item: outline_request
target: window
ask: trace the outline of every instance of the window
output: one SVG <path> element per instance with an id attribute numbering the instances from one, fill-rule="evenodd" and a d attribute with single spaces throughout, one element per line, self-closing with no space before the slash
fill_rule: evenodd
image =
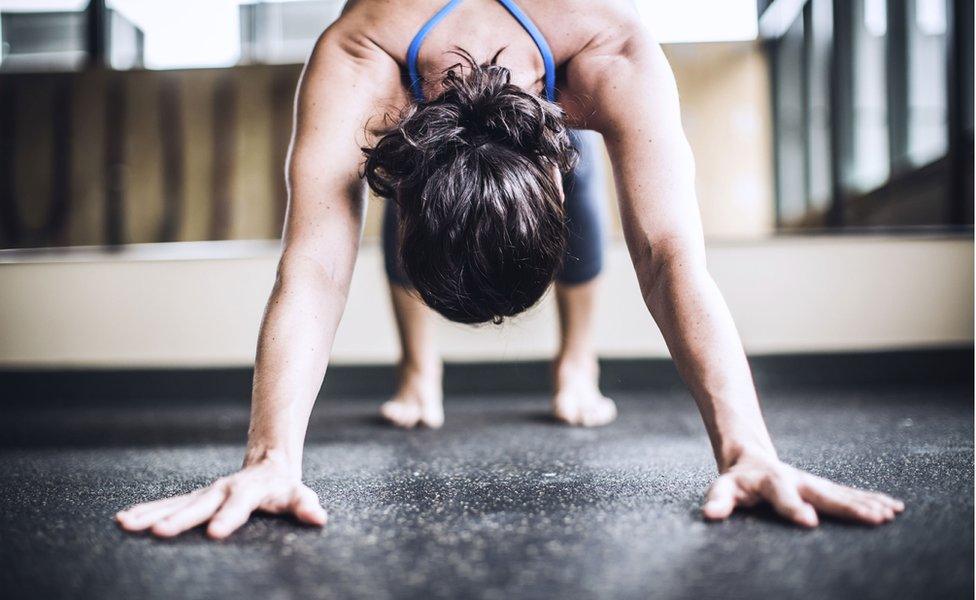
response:
<path id="1" fill-rule="evenodd" d="M 62 71 L 79 69 L 84 65 L 86 54 L 86 26 L 84 10 L 87 0 L 0 0 L 0 71 Z"/>
<path id="2" fill-rule="evenodd" d="M 830 0 L 811 0 L 806 9 L 810 13 L 806 19 L 805 40 L 805 78 L 806 94 L 803 102 L 806 122 L 806 193 L 808 209 L 822 215 L 828 208 L 831 196 L 830 81 L 829 77 L 833 28 L 833 14 Z"/>
<path id="3" fill-rule="evenodd" d="M 805 182 L 804 119 L 803 73 L 804 23 L 798 19 L 779 41 L 774 63 L 775 76 L 780 91 L 775 98 L 775 115 L 777 126 L 777 168 L 778 215 L 781 222 L 794 222 L 803 218 L 807 211 Z"/>
<path id="4" fill-rule="evenodd" d="M 777 0 L 768 3 L 758 25 L 768 44 L 773 74 L 778 215 L 780 227 L 803 228 L 831 226 L 890 227 L 972 224 L 972 27 L 972 3 L 938 0 Z M 966 15 L 953 15 L 948 6 L 969 10 Z"/>
<path id="5" fill-rule="evenodd" d="M 756 0 L 682 0 L 678 2 L 671 0 L 638 0 L 637 7 L 647 25 L 653 32 L 657 40 L 664 43 L 731 41 L 753 40 L 757 37 Z"/>
<path id="6" fill-rule="evenodd" d="M 852 112 L 853 132 L 849 166 L 844 170 L 842 183 L 845 189 L 855 193 L 862 193 L 877 188 L 887 180 L 889 173 L 889 162 L 886 65 L 887 21 L 885 0 L 858 0 L 850 4 L 853 9 L 852 65 L 850 83 L 852 87 Z"/>
<path id="7" fill-rule="evenodd" d="M 101 20 L 100 42 L 106 66 L 115 69 L 173 69 L 232 66 L 243 63 L 283 64 L 304 62 L 319 35 L 340 13 L 345 0 L 104 0 L 104 10 L 93 18 Z M 7 72 L 70 71 L 81 69 L 90 58 L 89 20 L 92 16 L 89 0 L 0 0 L 0 70 Z"/>
<path id="8" fill-rule="evenodd" d="M 911 24 L 908 35 L 908 96 L 907 151 L 908 158 L 913 165 L 924 165 L 944 155 L 947 150 L 947 85 L 945 68 L 932 68 L 932 65 L 944 65 L 947 59 L 946 46 L 946 0 L 916 0 L 908 5 L 914 9 L 914 14 L 908 14 Z"/>
<path id="9" fill-rule="evenodd" d="M 240 5 L 241 61 L 247 63 L 279 64 L 304 62 L 318 37 L 326 26 L 338 17 L 344 2 L 337 0 L 301 0 L 289 2 L 257 2 Z"/>
<path id="10" fill-rule="evenodd" d="M 107 0 L 110 9 L 136 25 L 144 36 L 144 67 L 151 69 L 172 69 L 210 67 L 228 67 L 243 63 L 283 64 L 304 62 L 321 32 L 338 16 L 344 2 L 340 0 L 288 0 L 284 1 L 224 0 L 209 0 L 205 3 L 194 0 Z M 140 66 L 136 61 L 112 60 L 111 67 L 128 69 L 130 65 Z M 114 41 L 127 32 L 112 30 L 108 35 Z"/>

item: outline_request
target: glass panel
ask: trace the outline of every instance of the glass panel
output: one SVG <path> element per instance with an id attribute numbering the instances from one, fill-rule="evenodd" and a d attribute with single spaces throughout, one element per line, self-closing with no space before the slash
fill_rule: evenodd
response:
<path id="1" fill-rule="evenodd" d="M 917 0 L 914 4 L 914 19 L 910 19 L 909 36 L 908 125 L 908 156 L 915 165 L 924 165 L 941 157 L 947 152 L 948 136 L 947 128 L 946 33 L 945 0 Z"/>
<path id="2" fill-rule="evenodd" d="M 830 58 L 833 30 L 833 16 L 831 0 L 811 0 L 809 14 L 807 37 L 807 147 L 808 191 L 810 207 L 821 212 L 828 207 L 832 195 L 830 145 Z"/>
<path id="3" fill-rule="evenodd" d="M 881 37 L 885 35 L 887 31 L 887 0 L 864 0 L 863 5 L 863 26 L 872 37 Z"/>
<path id="4" fill-rule="evenodd" d="M 86 57 L 86 24 L 84 10 L 88 0 L 0 0 L 0 71 L 14 72 L 33 71 L 58 71 L 77 70 L 84 65 Z"/>
<path id="5" fill-rule="evenodd" d="M 802 19 L 798 19 L 780 41 L 775 51 L 775 65 L 777 133 L 777 181 L 779 205 L 779 220 L 782 225 L 788 225 L 803 217 L 806 212 L 804 133 L 803 109 L 804 105 L 802 73 L 803 63 L 804 28 Z"/>
<path id="6" fill-rule="evenodd" d="M 862 0 L 856 5 L 853 45 L 853 120 L 854 124 L 852 163 L 848 171 L 845 187 L 854 192 L 867 192 L 880 186 L 887 180 L 889 173 L 889 161 L 887 111 L 885 27 L 879 24 L 887 19 L 884 0 Z"/>
<path id="7" fill-rule="evenodd" d="M 232 66 L 237 63 L 240 52 L 238 17 L 238 2 L 234 0 L 209 0 L 202 2 L 195 0 L 107 0 L 107 7 L 130 25 L 117 28 L 114 23 L 108 28 L 110 36 L 107 45 L 111 67 L 118 68 L 141 66 L 152 69 L 163 69 Z M 137 35 L 132 32 L 132 28 L 139 30 Z"/>
<path id="8" fill-rule="evenodd" d="M 123 14 L 116 10 L 108 10 L 106 30 L 107 34 L 107 45 L 106 52 L 109 66 L 116 69 L 129 69 L 140 68 L 144 67 L 145 43 L 145 36 L 143 30 Z"/>
<path id="9" fill-rule="evenodd" d="M 915 18 L 917 27 L 920 33 L 927 35 L 945 35 L 947 26 L 946 4 L 945 0 L 916 0 L 915 7 Z"/>
<path id="10" fill-rule="evenodd" d="M 194 0 L 108 0 L 108 5 L 130 28 L 112 26 L 110 33 L 110 63 L 113 68 L 123 69 L 144 66 L 150 69 L 170 69 L 204 67 L 227 67 L 242 63 L 303 63 L 319 35 L 339 16 L 345 0 L 288 0 L 284 1 L 212 0 L 201 2 Z"/>
<path id="11" fill-rule="evenodd" d="M 322 31 L 339 16 L 345 0 L 299 0 L 287 2 L 255 2 L 240 5 L 241 61 L 251 63 L 280 64 L 304 62 Z"/>
<path id="12" fill-rule="evenodd" d="M 647 26 L 661 43 L 711 42 L 716 41 L 751 40 L 757 37 L 757 4 L 755 0 L 642 0 L 637 3 L 637 8 Z"/>

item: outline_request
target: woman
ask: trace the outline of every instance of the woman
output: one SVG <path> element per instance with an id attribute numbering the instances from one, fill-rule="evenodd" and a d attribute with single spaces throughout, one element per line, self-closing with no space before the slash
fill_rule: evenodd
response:
<path id="1" fill-rule="evenodd" d="M 366 179 L 377 193 L 387 198 L 383 227 L 385 265 L 401 342 L 398 391 L 394 398 L 381 407 L 381 414 L 394 425 L 439 427 L 443 422 L 440 358 L 434 349 L 430 307 L 453 321 L 468 323 L 497 322 L 534 304 L 554 280 L 560 319 L 561 345 L 553 366 L 553 409 L 555 418 L 570 425 L 597 426 L 609 423 L 616 417 L 616 405 L 599 392 L 597 358 L 593 342 L 598 277 L 602 268 L 602 193 L 605 188 L 592 132 L 567 132 L 557 108 L 510 84 L 508 70 L 496 64 L 478 65 L 470 55 L 458 50 L 459 64 L 447 72 L 439 98 L 425 103 L 420 76 L 411 76 L 417 104 L 367 154 Z M 522 153 L 551 153 L 541 161 L 524 159 Z M 524 150 L 511 147 L 518 137 L 527 145 Z M 423 37 L 418 34 L 411 46 L 418 48 Z M 553 178 L 553 166 L 566 172 Z"/>
<path id="2" fill-rule="evenodd" d="M 694 186 L 693 159 L 681 128 L 677 93 L 669 65 L 626 0 L 522 0 L 519 7 L 509 0 L 418 0 L 414 2 L 359 0 L 351 3 L 317 43 L 299 84 L 294 135 L 287 169 L 290 198 L 278 275 L 263 321 L 257 355 L 248 445 L 242 470 L 190 494 L 139 505 L 117 515 L 122 528 L 169 537 L 206 522 L 208 535 L 223 539 L 243 524 L 254 510 L 292 514 L 305 523 L 323 525 L 327 517 L 314 492 L 301 482 L 302 448 L 309 415 L 323 377 L 355 262 L 364 204 L 362 173 L 373 189 L 397 203 L 400 266 L 406 279 L 426 305 L 460 322 L 497 321 L 535 304 L 563 266 L 567 235 L 560 174 L 570 171 L 576 158 L 566 127 L 590 128 L 603 135 L 613 165 L 624 232 L 644 299 L 698 405 L 714 451 L 719 474 L 706 496 L 702 514 L 708 519 L 725 519 L 737 507 L 769 502 L 782 517 L 807 528 L 818 525 L 818 513 L 875 525 L 891 521 L 904 505 L 884 495 L 841 486 L 781 463 L 763 422 L 749 368 L 728 309 L 707 270 Z M 407 350 L 404 363 L 426 360 L 425 328 L 407 318 L 400 321 Z M 397 301 L 400 317 L 421 307 L 404 292 Z M 375 130 L 384 115 L 400 115 L 391 127 L 362 139 L 363 131 Z M 595 382 L 592 366 L 583 365 L 576 376 Z M 596 394 L 576 403 L 601 405 Z"/>

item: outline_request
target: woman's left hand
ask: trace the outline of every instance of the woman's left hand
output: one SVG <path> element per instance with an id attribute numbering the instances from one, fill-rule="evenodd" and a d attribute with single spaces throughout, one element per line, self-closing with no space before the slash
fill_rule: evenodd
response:
<path id="1" fill-rule="evenodd" d="M 880 525 L 893 520 L 904 508 L 904 503 L 881 493 L 861 490 L 841 485 L 784 464 L 774 457 L 744 455 L 719 476 L 709 489 L 702 509 L 704 517 L 709 520 L 723 520 L 730 516 L 736 507 L 749 507 L 766 501 L 784 518 L 805 527 L 816 527 L 819 523 L 818 514 L 871 525 Z"/>

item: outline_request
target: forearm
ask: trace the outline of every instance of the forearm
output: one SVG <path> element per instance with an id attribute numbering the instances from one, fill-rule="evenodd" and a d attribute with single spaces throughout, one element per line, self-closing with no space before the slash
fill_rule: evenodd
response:
<path id="1" fill-rule="evenodd" d="M 266 459 L 280 461 L 286 468 L 300 475 L 303 444 L 309 417 L 324 376 L 336 330 L 345 304 L 347 287 L 326 276 L 318 264 L 308 259 L 285 256 L 281 263 L 275 285 L 269 300 L 261 326 L 255 368 L 250 427 L 245 465 Z"/>
<path id="2" fill-rule="evenodd" d="M 677 260 L 668 260 L 648 271 L 641 284 L 647 306 L 661 330 L 681 376 L 688 386 L 700 410 L 720 470 L 724 471 L 744 452 L 775 453 L 761 413 L 746 357 L 730 313 L 720 292 L 704 266 L 697 264 L 683 264 Z"/>

